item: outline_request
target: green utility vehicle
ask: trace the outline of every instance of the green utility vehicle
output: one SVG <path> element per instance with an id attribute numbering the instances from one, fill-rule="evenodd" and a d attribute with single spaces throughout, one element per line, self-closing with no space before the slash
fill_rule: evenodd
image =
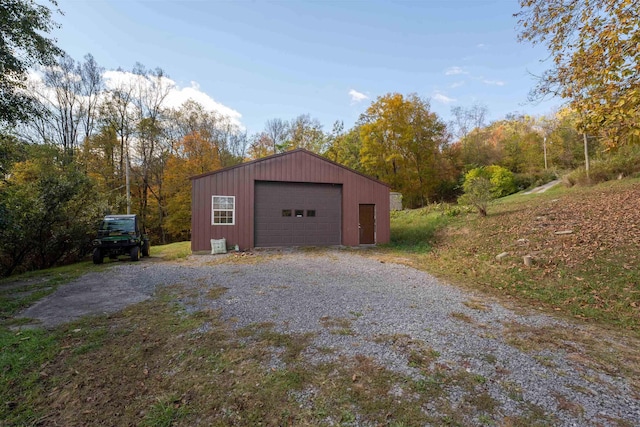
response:
<path id="1" fill-rule="evenodd" d="M 98 231 L 98 236 L 93 242 L 93 260 L 94 264 L 101 264 L 105 256 L 114 259 L 121 255 L 129 255 L 132 261 L 138 261 L 140 256 L 149 256 L 150 245 L 148 237 L 141 233 L 138 219 L 136 215 L 107 215 L 104 218 Z"/>

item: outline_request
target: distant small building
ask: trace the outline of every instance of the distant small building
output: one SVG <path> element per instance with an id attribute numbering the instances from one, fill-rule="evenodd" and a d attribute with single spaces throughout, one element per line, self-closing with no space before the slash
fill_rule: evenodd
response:
<path id="1" fill-rule="evenodd" d="M 402 194 L 398 192 L 390 192 L 390 210 L 393 211 L 400 211 L 403 209 L 402 200 Z"/>
<path id="2" fill-rule="evenodd" d="M 349 246 L 383 243 L 388 243 L 390 238 L 389 187 L 383 183 L 304 149 L 297 149 L 216 171 L 192 177 L 192 252 L 211 250 L 211 239 L 226 239 L 227 246 L 245 250 L 257 247 L 342 245 Z"/>

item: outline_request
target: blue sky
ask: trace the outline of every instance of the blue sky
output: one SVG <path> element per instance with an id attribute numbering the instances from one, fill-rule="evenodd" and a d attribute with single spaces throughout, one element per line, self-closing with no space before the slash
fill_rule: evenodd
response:
<path id="1" fill-rule="evenodd" d="M 179 87 L 196 89 L 240 114 L 240 121 L 250 134 L 262 130 L 266 121 L 272 118 L 291 119 L 301 114 L 309 114 L 320 121 L 329 132 L 334 121 L 342 120 L 349 129 L 375 98 L 390 92 L 415 93 L 431 100 L 432 110 L 448 121 L 453 106 L 467 107 L 480 102 L 488 107 L 490 121 L 515 112 L 537 115 L 551 113 L 562 103 L 559 99 L 531 105 L 526 96 L 535 83 L 531 74 L 539 74 L 549 64 L 539 62 L 548 56 L 543 48 L 517 42 L 517 23 L 512 14 L 519 10 L 518 0 L 330 1 L 213 1 L 57 0 L 64 15 L 55 18 L 63 27 L 53 33 L 60 47 L 78 61 L 88 52 L 105 68 L 130 70 L 137 61 L 149 68 L 161 67 Z"/>

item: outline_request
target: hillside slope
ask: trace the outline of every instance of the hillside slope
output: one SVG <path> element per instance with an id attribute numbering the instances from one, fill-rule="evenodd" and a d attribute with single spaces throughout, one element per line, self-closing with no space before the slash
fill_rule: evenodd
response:
<path id="1" fill-rule="evenodd" d="M 455 216 L 429 238 L 432 249 L 423 253 L 412 253 L 399 249 L 391 250 L 414 264 L 454 283 L 531 306 L 587 320 L 591 320 L 638 332 L 640 324 L 640 258 L 640 180 L 634 179 L 606 183 L 594 187 L 554 188 L 543 194 L 517 195 L 502 199 L 489 208 L 489 214 L 485 219 L 473 213 Z M 404 235 L 424 233 L 427 224 L 442 224 L 442 213 L 419 215 L 405 211 L 392 218 L 392 233 L 400 231 Z M 530 254 L 533 264 L 526 267 L 522 258 Z M 396 241 L 396 249 L 404 246 Z"/>

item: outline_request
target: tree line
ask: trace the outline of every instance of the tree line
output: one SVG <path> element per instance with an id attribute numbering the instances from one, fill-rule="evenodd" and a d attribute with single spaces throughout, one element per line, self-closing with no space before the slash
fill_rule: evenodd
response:
<path id="1" fill-rule="evenodd" d="M 471 168 L 498 164 L 522 176 L 540 174 L 543 165 L 541 134 L 536 128 L 540 120 L 525 116 L 515 116 L 489 124 L 485 124 L 486 109 L 480 106 L 454 109 L 454 123 L 447 123 L 430 109 L 429 101 L 417 95 L 387 94 L 372 102 L 352 128 L 346 130 L 341 122 L 336 122 L 330 131 L 325 131 L 319 121 L 305 114 L 289 120 L 275 118 L 268 121 L 262 131 L 251 136 L 230 119 L 191 100 L 176 108 L 167 107 L 166 98 L 174 87 L 163 70 L 146 68 L 139 64 L 129 71 L 117 71 L 124 78 L 116 84 L 105 82 L 105 71 L 90 54 L 78 62 L 63 54 L 54 65 L 41 67 L 42 77 L 26 83 L 38 113 L 3 132 L 2 178 L 0 207 L 2 214 L 2 257 L 5 274 L 20 266 L 44 267 L 84 256 L 97 221 L 102 215 L 131 212 L 139 215 L 145 231 L 156 244 L 190 239 L 191 199 L 190 177 L 265 156 L 298 148 L 304 148 L 387 183 L 393 190 L 402 192 L 406 208 L 418 207 L 436 201 L 454 201 L 460 193 L 461 177 Z M 580 143 L 577 134 L 563 130 L 549 147 L 550 164 L 565 168 L 580 164 Z M 562 124 L 571 127 L 570 118 Z"/>
<path id="2" fill-rule="evenodd" d="M 405 207 L 414 208 L 438 201 L 454 201 L 462 194 L 465 175 L 483 176 L 476 170 L 486 168 L 512 181 L 499 192 L 521 190 L 558 172 L 584 165 L 585 155 L 594 157 L 637 139 L 637 114 L 628 109 L 638 103 L 636 87 L 618 99 L 621 123 L 614 134 L 612 124 L 616 116 L 602 108 L 603 100 L 587 114 L 579 102 L 543 118 L 516 113 L 488 124 L 488 110 L 482 104 L 453 108 L 449 123 L 433 112 L 428 99 L 415 94 L 388 93 L 373 100 L 349 130 L 339 120 L 327 131 L 318 120 L 305 113 L 290 119 L 276 117 L 266 122 L 263 131 L 250 135 L 233 119 L 190 100 L 177 107 L 169 107 L 168 98 L 174 87 L 164 70 L 136 64 L 131 70 L 104 70 L 90 54 L 79 60 L 70 57 L 45 36 L 55 25 L 49 9 L 25 0 L 11 0 L 0 5 L 0 18 L 4 43 L 0 45 L 2 71 L 0 80 L 0 275 L 72 261 L 87 255 L 98 219 L 103 215 L 130 212 L 140 215 L 145 230 L 156 244 L 190 239 L 191 193 L 189 177 L 288 150 L 304 148 L 389 184 L 392 189 L 402 193 Z M 563 15 L 545 17 L 544 2 L 522 1 L 520 19 L 524 29 L 521 37 L 536 42 L 547 28 L 533 23 L 545 19 L 561 19 Z M 565 70 L 560 70 L 538 88 L 538 94 L 562 86 Z M 634 23 L 624 19 L 626 35 L 633 32 L 626 27 Z M 601 127 L 595 125 L 599 113 L 604 118 Z M 40 78 L 27 78 L 35 69 Z"/>

